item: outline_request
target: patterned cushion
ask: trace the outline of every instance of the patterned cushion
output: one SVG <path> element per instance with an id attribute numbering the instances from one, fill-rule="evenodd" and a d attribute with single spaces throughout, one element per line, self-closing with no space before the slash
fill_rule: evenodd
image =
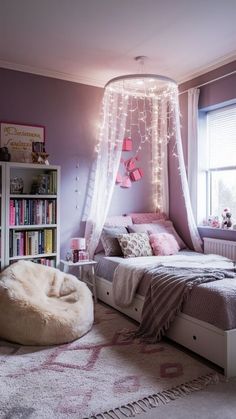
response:
<path id="1" fill-rule="evenodd" d="M 160 219 L 164 220 L 167 218 L 165 213 L 161 212 L 156 212 L 158 213 L 152 212 L 148 212 L 144 213 L 132 213 L 128 215 L 132 218 L 133 225 L 134 224 L 139 224 L 155 222 L 156 220 L 160 220 Z"/>
<path id="2" fill-rule="evenodd" d="M 121 226 L 122 227 L 104 227 L 101 236 L 101 240 L 105 253 L 106 256 L 123 256 L 123 255 L 118 239 L 117 240 L 118 235 L 125 234 L 127 234 L 127 230 L 126 228 Z"/>
<path id="3" fill-rule="evenodd" d="M 118 240 L 124 256 L 126 258 L 144 256 L 152 256 L 153 254 L 152 249 L 149 242 L 149 237 L 147 233 L 131 233 L 129 234 L 123 234 L 118 236 Z"/>

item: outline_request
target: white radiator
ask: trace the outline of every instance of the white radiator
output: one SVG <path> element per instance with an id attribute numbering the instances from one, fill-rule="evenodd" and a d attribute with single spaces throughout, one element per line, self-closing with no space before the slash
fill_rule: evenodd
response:
<path id="1" fill-rule="evenodd" d="M 232 260 L 236 261 L 236 241 L 223 240 L 219 239 L 207 238 L 203 238 L 204 244 L 204 253 L 211 254 L 216 254 L 224 256 Z"/>

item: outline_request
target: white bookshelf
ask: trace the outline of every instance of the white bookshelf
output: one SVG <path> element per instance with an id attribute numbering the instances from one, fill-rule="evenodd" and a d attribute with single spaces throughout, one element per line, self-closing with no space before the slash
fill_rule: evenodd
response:
<path id="1" fill-rule="evenodd" d="M 1 201 L 6 201 L 4 206 L 5 212 L 1 218 L 6 222 L 1 224 L 2 229 L 1 234 L 4 238 L 3 253 L 4 257 L 1 269 L 18 260 L 24 259 L 42 262 L 47 260 L 55 266 L 59 266 L 60 258 L 60 205 L 59 201 L 60 197 L 60 166 L 8 162 L 10 163 L 1 163 L 4 168 L 4 178 Z M 43 205 L 42 201 L 46 205 L 53 201 L 54 214 L 54 222 L 45 222 L 38 224 L 29 219 L 34 214 L 36 202 L 40 203 L 37 205 Z M 49 175 L 52 181 L 52 172 L 55 172 L 53 182 L 50 183 L 52 191 L 48 193 L 31 193 L 33 181 L 40 175 Z M 23 193 L 12 194 L 10 189 L 11 179 L 16 177 L 22 179 L 24 184 Z M 10 204 L 15 205 L 14 210 L 18 216 L 13 217 L 14 224 L 10 218 Z M 24 212 L 27 206 L 28 220 L 26 224 L 25 213 L 19 215 L 19 210 L 22 206 Z M 49 233 L 52 238 L 49 242 L 51 243 L 50 249 L 46 249 L 46 238 Z M 34 236 L 37 238 L 36 244 L 32 252 L 29 250 L 33 248 L 31 240 L 36 240 Z M 40 236 L 40 246 L 37 244 Z M 19 239 L 20 241 L 20 252 L 19 249 Z M 46 231 L 51 229 L 51 232 Z"/>

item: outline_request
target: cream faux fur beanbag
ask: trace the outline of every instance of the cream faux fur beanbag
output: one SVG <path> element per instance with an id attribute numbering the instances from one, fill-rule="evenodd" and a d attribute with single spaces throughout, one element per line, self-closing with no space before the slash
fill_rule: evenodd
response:
<path id="1" fill-rule="evenodd" d="M 7 268 L 0 274 L 0 338 L 26 345 L 47 345 L 60 344 L 72 341 L 84 335 L 92 326 L 94 317 L 93 310 L 93 302 L 91 293 L 86 284 L 78 280 L 75 276 L 64 273 L 57 269 L 45 266 L 28 261 L 18 261 Z"/>

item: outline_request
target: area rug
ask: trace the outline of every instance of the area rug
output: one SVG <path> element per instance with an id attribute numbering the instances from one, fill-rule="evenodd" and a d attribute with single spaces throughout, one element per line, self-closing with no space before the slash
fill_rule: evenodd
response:
<path id="1" fill-rule="evenodd" d="M 63 419 L 68 418 L 75 419 L 94 418 L 99 419 L 131 417 L 158 405 L 186 395 L 196 390 L 202 389 L 208 384 L 217 382 L 218 376 L 212 369 L 168 343 L 164 341 L 154 345 L 146 344 L 125 338 L 127 329 L 132 329 L 136 327 L 135 323 L 116 311 L 101 304 L 96 304 L 95 323 L 91 331 L 82 338 L 69 344 L 53 347 L 27 347 L 0 341 L 0 418 L 9 419 L 55 419 Z"/>

